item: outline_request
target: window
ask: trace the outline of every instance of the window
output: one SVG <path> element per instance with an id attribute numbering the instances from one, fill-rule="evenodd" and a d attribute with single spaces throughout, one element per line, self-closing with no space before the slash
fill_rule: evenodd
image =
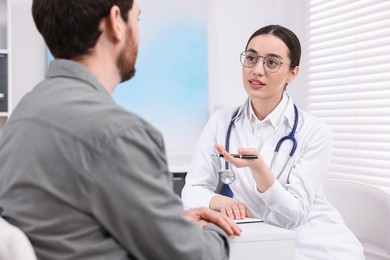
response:
<path id="1" fill-rule="evenodd" d="M 352 179 L 381 186 L 390 186 L 390 1 L 384 0 L 359 1 L 355 0 L 313 0 L 308 4 L 307 39 L 307 55 L 306 59 L 307 75 L 305 79 L 308 87 L 305 93 L 306 101 L 306 109 L 313 114 L 324 119 L 333 129 L 333 151 L 328 178 Z"/>

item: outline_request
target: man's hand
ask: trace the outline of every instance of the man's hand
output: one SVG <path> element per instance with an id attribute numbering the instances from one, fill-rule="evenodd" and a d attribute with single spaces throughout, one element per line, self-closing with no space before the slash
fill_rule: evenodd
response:
<path id="1" fill-rule="evenodd" d="M 189 220 L 193 221 L 203 228 L 207 224 L 213 223 L 223 229 L 227 234 L 230 238 L 234 235 L 240 236 L 241 230 L 236 223 L 226 216 L 220 213 L 205 207 L 200 207 L 202 208 L 198 208 L 184 211 L 184 217 Z"/>

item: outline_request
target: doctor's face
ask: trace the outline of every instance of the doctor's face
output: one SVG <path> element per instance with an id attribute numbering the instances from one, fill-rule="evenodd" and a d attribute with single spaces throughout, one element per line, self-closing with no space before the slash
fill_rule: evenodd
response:
<path id="1" fill-rule="evenodd" d="M 263 34 L 255 37 L 249 42 L 246 52 L 243 54 L 246 55 L 241 58 L 244 64 L 242 68 L 244 88 L 253 101 L 260 100 L 274 103 L 275 105 L 279 103 L 283 94 L 285 86 L 293 81 L 297 75 L 298 71 L 298 67 L 295 67 L 292 71 L 290 68 L 291 61 L 289 57 L 289 50 L 286 44 L 276 36 L 268 34 Z"/>

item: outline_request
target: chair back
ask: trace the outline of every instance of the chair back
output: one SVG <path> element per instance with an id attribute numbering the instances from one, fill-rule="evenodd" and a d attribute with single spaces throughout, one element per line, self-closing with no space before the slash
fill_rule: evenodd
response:
<path id="1" fill-rule="evenodd" d="M 324 184 L 324 191 L 327 199 L 341 214 L 346 224 L 357 237 L 362 244 L 367 260 L 390 260 L 390 194 L 380 188 L 370 185 L 353 181 L 341 180 L 326 180 Z"/>
<path id="2" fill-rule="evenodd" d="M 37 260 L 37 259 L 32 246 L 29 240 L 25 234 L 21 230 L 15 226 L 10 224 L 4 219 L 0 217 L 0 259 L 9 260 Z"/>

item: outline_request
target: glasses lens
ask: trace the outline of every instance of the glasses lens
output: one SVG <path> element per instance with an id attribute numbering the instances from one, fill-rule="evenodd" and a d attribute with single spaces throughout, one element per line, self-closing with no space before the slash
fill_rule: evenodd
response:
<path id="1" fill-rule="evenodd" d="M 255 54 L 248 52 L 243 52 L 241 55 L 241 64 L 246 67 L 252 67 L 256 64 L 257 60 L 257 56 Z"/>
<path id="2" fill-rule="evenodd" d="M 269 57 L 265 57 L 264 62 L 265 69 L 269 72 L 274 72 L 278 71 L 281 65 L 281 60 L 275 57 L 273 57 L 267 56 Z"/>

